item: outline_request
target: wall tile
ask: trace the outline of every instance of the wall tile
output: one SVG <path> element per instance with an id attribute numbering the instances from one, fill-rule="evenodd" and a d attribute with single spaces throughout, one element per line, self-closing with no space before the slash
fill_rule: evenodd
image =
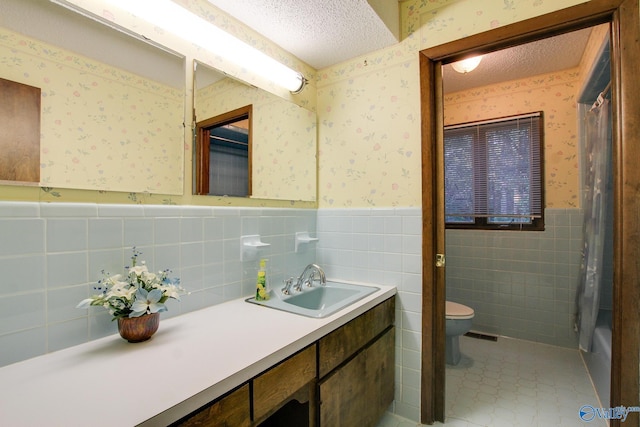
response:
<path id="1" fill-rule="evenodd" d="M 227 239 L 230 238 L 235 238 L 239 235 L 241 235 L 241 217 L 227 216 L 223 216 L 223 237 Z"/>
<path id="2" fill-rule="evenodd" d="M 41 253 L 45 250 L 45 222 L 40 219 L 0 219 L 0 234 L 2 236 L 2 244 L 0 244 L 0 256 Z"/>
<path id="3" fill-rule="evenodd" d="M 204 218 L 204 240 L 221 240 L 223 237 L 223 229 L 224 225 L 223 218 L 216 217 L 212 218 Z"/>
<path id="4" fill-rule="evenodd" d="M 47 222 L 47 252 L 59 252 L 87 250 L 87 220 L 83 219 L 49 219 Z"/>
<path id="5" fill-rule="evenodd" d="M 88 324 L 85 318 L 81 318 L 60 323 L 54 323 L 47 327 L 48 337 L 48 346 L 47 351 L 50 352 L 62 349 L 83 343 L 85 341 L 88 331 Z"/>
<path id="6" fill-rule="evenodd" d="M 92 250 L 98 249 L 119 248 L 123 247 L 123 223 L 121 218 L 98 218 L 96 219 L 89 219 L 89 249 Z"/>
<path id="7" fill-rule="evenodd" d="M 269 258 L 272 283 L 279 283 L 286 274 L 299 274 L 307 264 L 317 261 L 315 245 L 311 245 L 304 253 L 293 254 L 295 230 L 307 230 L 316 235 L 316 211 L 307 209 L 237 208 L 210 208 L 170 206 L 136 206 L 45 203 L 8 204 L 0 202 L 0 233 L 4 237 L 0 243 L 0 267 L 9 277 L 0 286 L 0 343 L 13 342 L 14 337 L 37 336 L 40 341 L 17 349 L 14 355 L 0 355 L 0 365 L 116 333 L 116 325 L 105 310 L 95 307 L 85 310 L 74 309 L 78 302 L 88 296 L 103 270 L 109 274 L 125 273 L 125 265 L 130 265 L 131 247 L 135 246 L 152 271 L 169 267 L 192 294 L 183 296 L 183 302 L 170 300 L 171 313 L 165 313 L 165 318 L 254 293 L 257 262 L 240 263 L 240 248 L 241 224 L 256 224 L 264 230 L 265 240 L 272 244 L 265 257 Z M 33 215 L 26 218 L 15 218 L 11 215 Z"/>
<path id="8" fill-rule="evenodd" d="M 197 242 L 195 243 L 184 243 L 180 245 L 180 267 L 187 267 L 202 266 L 203 262 L 203 242 Z"/>
<path id="9" fill-rule="evenodd" d="M 180 221 L 180 241 L 183 243 L 190 242 L 203 241 L 203 222 L 202 218 L 196 218 L 182 218 Z"/>
<path id="10" fill-rule="evenodd" d="M 167 244 L 176 244 L 180 242 L 180 218 L 164 218 L 160 217 L 154 219 L 154 242 L 156 245 Z M 162 213 L 169 213 L 166 210 Z"/>
<path id="11" fill-rule="evenodd" d="M 107 204 L 102 205 L 98 205 L 98 217 L 143 217 L 145 214 L 145 210 L 144 206 L 140 205 Z"/>
<path id="12" fill-rule="evenodd" d="M 446 251 L 448 256 L 447 273 L 447 298 L 470 306 L 477 312 L 473 324 L 474 330 L 575 348 L 576 343 L 572 322 L 558 324 L 551 321 L 561 313 L 565 317 L 573 315 L 573 303 L 580 267 L 576 253 L 570 252 L 571 233 L 565 224 L 582 218 L 575 213 L 580 209 L 547 209 L 544 216 L 552 221 L 545 232 L 529 232 L 517 233 L 464 230 L 446 230 Z M 582 229 L 581 224 L 573 224 L 576 229 Z M 491 245 L 493 249 L 482 248 L 486 244 Z"/>
<path id="13" fill-rule="evenodd" d="M 40 206 L 40 213 L 41 217 L 53 218 L 56 217 L 72 217 L 83 218 L 96 217 L 98 212 L 98 205 L 85 203 L 42 203 Z"/>
<path id="14" fill-rule="evenodd" d="M 46 333 L 46 328 L 43 326 L 41 327 L 18 331 L 7 335 L 0 335 L 0 348 L 4 349 L 0 353 L 0 366 L 3 366 L 33 357 L 41 355 L 46 353 L 46 344 L 47 340 Z"/>
<path id="15" fill-rule="evenodd" d="M 0 335 L 31 328 L 44 326 L 46 322 L 45 319 L 45 292 L 33 292 L 26 294 L 22 294 L 0 297 L 0 313 L 2 313 L 2 322 L 0 322 Z"/>
<path id="16" fill-rule="evenodd" d="M 69 252 L 65 253 L 52 253 L 46 256 L 47 268 L 47 288 L 51 289 L 54 288 L 78 284 L 87 283 L 88 279 L 87 274 L 87 252 Z"/>
<path id="17" fill-rule="evenodd" d="M 102 270 L 108 275 L 123 274 L 125 273 L 124 267 L 131 265 L 131 261 L 132 251 L 119 248 L 117 249 L 97 250 L 88 252 L 88 267 L 87 272 L 88 276 L 88 280 L 92 285 L 103 277 Z M 153 260 L 152 254 L 145 248 L 138 248 L 137 250 L 143 253 L 141 256 L 143 260 Z"/>
<path id="18" fill-rule="evenodd" d="M 88 290 L 86 285 L 81 285 L 65 288 L 48 290 L 46 304 L 47 308 L 46 312 L 47 316 L 47 323 L 59 322 L 84 317 L 85 329 L 89 326 L 86 321 L 86 313 L 75 307 L 78 303 L 89 296 Z M 87 334 L 86 332 L 82 337 L 84 341 Z"/>
<path id="19" fill-rule="evenodd" d="M 0 271 L 2 271 L 3 278 L 0 282 L 0 296 L 23 292 L 43 290 L 45 286 L 44 276 L 45 272 L 44 255 L 25 255 L 27 256 L 9 257 L 0 257 Z"/>
<path id="20" fill-rule="evenodd" d="M 124 218 L 124 237 L 123 244 L 128 247 L 154 245 L 154 220 L 150 218 Z"/>
<path id="21" fill-rule="evenodd" d="M 40 212 L 39 205 L 35 203 L 25 202 L 0 201 L 0 218 L 21 218 L 38 217 Z"/>

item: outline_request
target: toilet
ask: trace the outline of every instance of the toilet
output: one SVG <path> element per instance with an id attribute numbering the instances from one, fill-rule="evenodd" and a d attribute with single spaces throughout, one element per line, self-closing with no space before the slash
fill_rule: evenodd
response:
<path id="1" fill-rule="evenodd" d="M 450 301 L 446 301 L 446 324 L 445 328 L 446 340 L 446 363 L 452 365 L 457 365 L 460 361 L 461 357 L 459 345 L 459 337 L 468 332 L 471 328 L 474 315 L 474 310 L 468 306 Z"/>

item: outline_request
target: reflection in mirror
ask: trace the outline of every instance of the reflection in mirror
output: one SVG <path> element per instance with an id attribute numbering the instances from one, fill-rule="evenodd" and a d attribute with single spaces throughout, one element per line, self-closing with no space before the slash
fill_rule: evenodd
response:
<path id="1" fill-rule="evenodd" d="M 198 195 L 211 195 L 245 197 L 251 195 L 251 181 L 249 177 L 251 153 L 251 106 L 246 106 L 196 124 L 196 153 L 199 160 L 196 166 L 196 190 Z"/>
<path id="2" fill-rule="evenodd" d="M 183 184 L 185 62 L 182 58 L 59 5 L 39 0 L 1 0 L 0 31 L 0 78 L 41 89 L 40 174 L 39 186 L 47 187 L 171 194 L 182 194 Z"/>
<path id="3" fill-rule="evenodd" d="M 39 183 L 40 130 L 40 107 L 41 93 L 40 89 L 0 78 L 0 133 L 0 181 Z"/>
<path id="4" fill-rule="evenodd" d="M 233 118 L 233 114 L 240 109 L 250 107 L 247 160 L 242 162 L 248 169 L 247 174 L 246 195 L 253 198 L 268 199 L 315 201 L 316 197 L 316 114 L 277 96 L 229 77 L 201 63 L 195 62 L 195 85 L 194 106 L 196 125 L 196 137 L 202 141 L 202 129 Z M 194 194 L 232 195 L 226 186 L 224 190 L 207 189 L 201 184 L 207 177 L 241 174 L 240 168 L 226 171 L 215 170 L 213 161 L 206 165 L 206 155 L 211 152 L 196 141 L 195 157 Z M 224 163 L 227 169 L 231 168 L 231 163 Z"/>

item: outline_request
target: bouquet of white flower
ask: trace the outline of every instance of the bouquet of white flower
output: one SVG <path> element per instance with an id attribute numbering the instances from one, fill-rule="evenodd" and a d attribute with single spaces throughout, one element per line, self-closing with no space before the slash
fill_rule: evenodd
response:
<path id="1" fill-rule="evenodd" d="M 112 319 L 137 317 L 147 314 L 156 313 L 167 311 L 165 303 L 167 299 L 172 298 L 179 300 L 180 295 L 186 292 L 179 284 L 179 278 L 169 278 L 170 269 L 165 270 L 154 273 L 149 272 L 144 261 L 137 262 L 140 253 L 133 247 L 132 265 L 126 267 L 126 275 L 119 274 L 111 276 L 103 270 L 104 279 L 99 280 L 94 289 L 100 293 L 78 303 L 77 308 L 85 309 L 91 306 L 101 306 L 107 309 L 114 318 Z"/>

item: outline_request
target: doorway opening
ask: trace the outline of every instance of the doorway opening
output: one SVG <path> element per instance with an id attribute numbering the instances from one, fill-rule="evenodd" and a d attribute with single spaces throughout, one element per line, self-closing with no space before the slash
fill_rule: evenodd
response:
<path id="1" fill-rule="evenodd" d="M 600 407 L 598 400 L 609 402 L 608 385 L 599 387 L 597 397 L 578 349 L 576 325 L 580 326 L 583 355 L 601 361 L 610 345 L 610 328 L 609 343 L 593 352 L 589 343 L 598 311 L 599 290 L 603 290 L 603 313 L 611 313 L 611 275 L 602 275 L 602 270 L 612 272 L 612 259 L 602 262 L 603 248 L 611 244 L 613 236 L 591 226 L 603 224 L 608 216 L 592 203 L 601 200 L 585 189 L 598 187 L 594 179 L 580 178 L 609 176 L 611 157 L 606 156 L 606 164 L 593 161 L 598 153 L 609 152 L 610 140 L 584 145 L 582 141 L 579 123 L 586 121 L 580 101 L 592 104 L 609 83 L 610 71 L 600 67 L 610 65 L 608 45 L 608 23 L 485 54 L 479 66 L 467 75 L 453 71 L 451 65 L 443 65 L 443 108 L 444 112 L 446 300 L 471 307 L 476 313 L 470 330 L 520 341 L 512 344 L 502 340 L 494 347 L 461 337 L 462 363 L 446 368 L 446 416 L 463 419 L 493 412 L 497 405 L 525 416 L 538 406 L 535 417 L 577 413 L 575 409 L 587 404 Z M 550 401 L 528 401 L 530 390 L 544 388 L 552 384 L 547 397 L 554 396 L 558 387 L 576 391 L 571 399 L 558 396 Z M 533 353 L 545 356 L 546 363 L 524 363 Z M 583 255 L 589 255 L 589 275 L 582 273 Z M 509 360 L 504 370 L 497 360 Z M 492 366 L 492 372 L 485 375 L 486 366 Z M 585 213 L 596 215 L 585 221 Z M 577 296 L 581 310 L 576 313 Z M 600 77 L 594 81 L 590 76 L 595 73 Z"/>
<path id="2" fill-rule="evenodd" d="M 594 0 L 590 2 L 422 51 L 420 57 L 423 144 L 422 148 L 423 170 L 423 331 L 433 331 L 424 335 L 422 346 L 422 371 L 421 422 L 444 421 L 444 361 L 444 339 L 445 269 L 436 267 L 436 255 L 444 253 L 445 243 L 444 233 L 443 156 L 443 123 L 442 64 L 456 61 L 473 53 L 481 54 L 607 22 L 612 22 L 613 81 L 612 86 L 613 103 L 614 223 L 614 290 L 613 303 L 616 309 L 613 321 L 611 384 L 611 406 L 637 406 L 640 317 L 637 312 L 639 272 L 634 259 L 639 256 L 638 244 L 628 236 L 640 232 L 640 219 L 632 216 L 640 207 L 640 174 L 628 156 L 638 156 L 639 137 L 634 119 L 640 112 L 640 102 L 630 94 L 639 92 L 640 87 L 633 74 L 640 64 L 636 50 L 623 47 L 635 45 L 639 31 L 638 4 L 636 0 L 613 1 Z"/>

